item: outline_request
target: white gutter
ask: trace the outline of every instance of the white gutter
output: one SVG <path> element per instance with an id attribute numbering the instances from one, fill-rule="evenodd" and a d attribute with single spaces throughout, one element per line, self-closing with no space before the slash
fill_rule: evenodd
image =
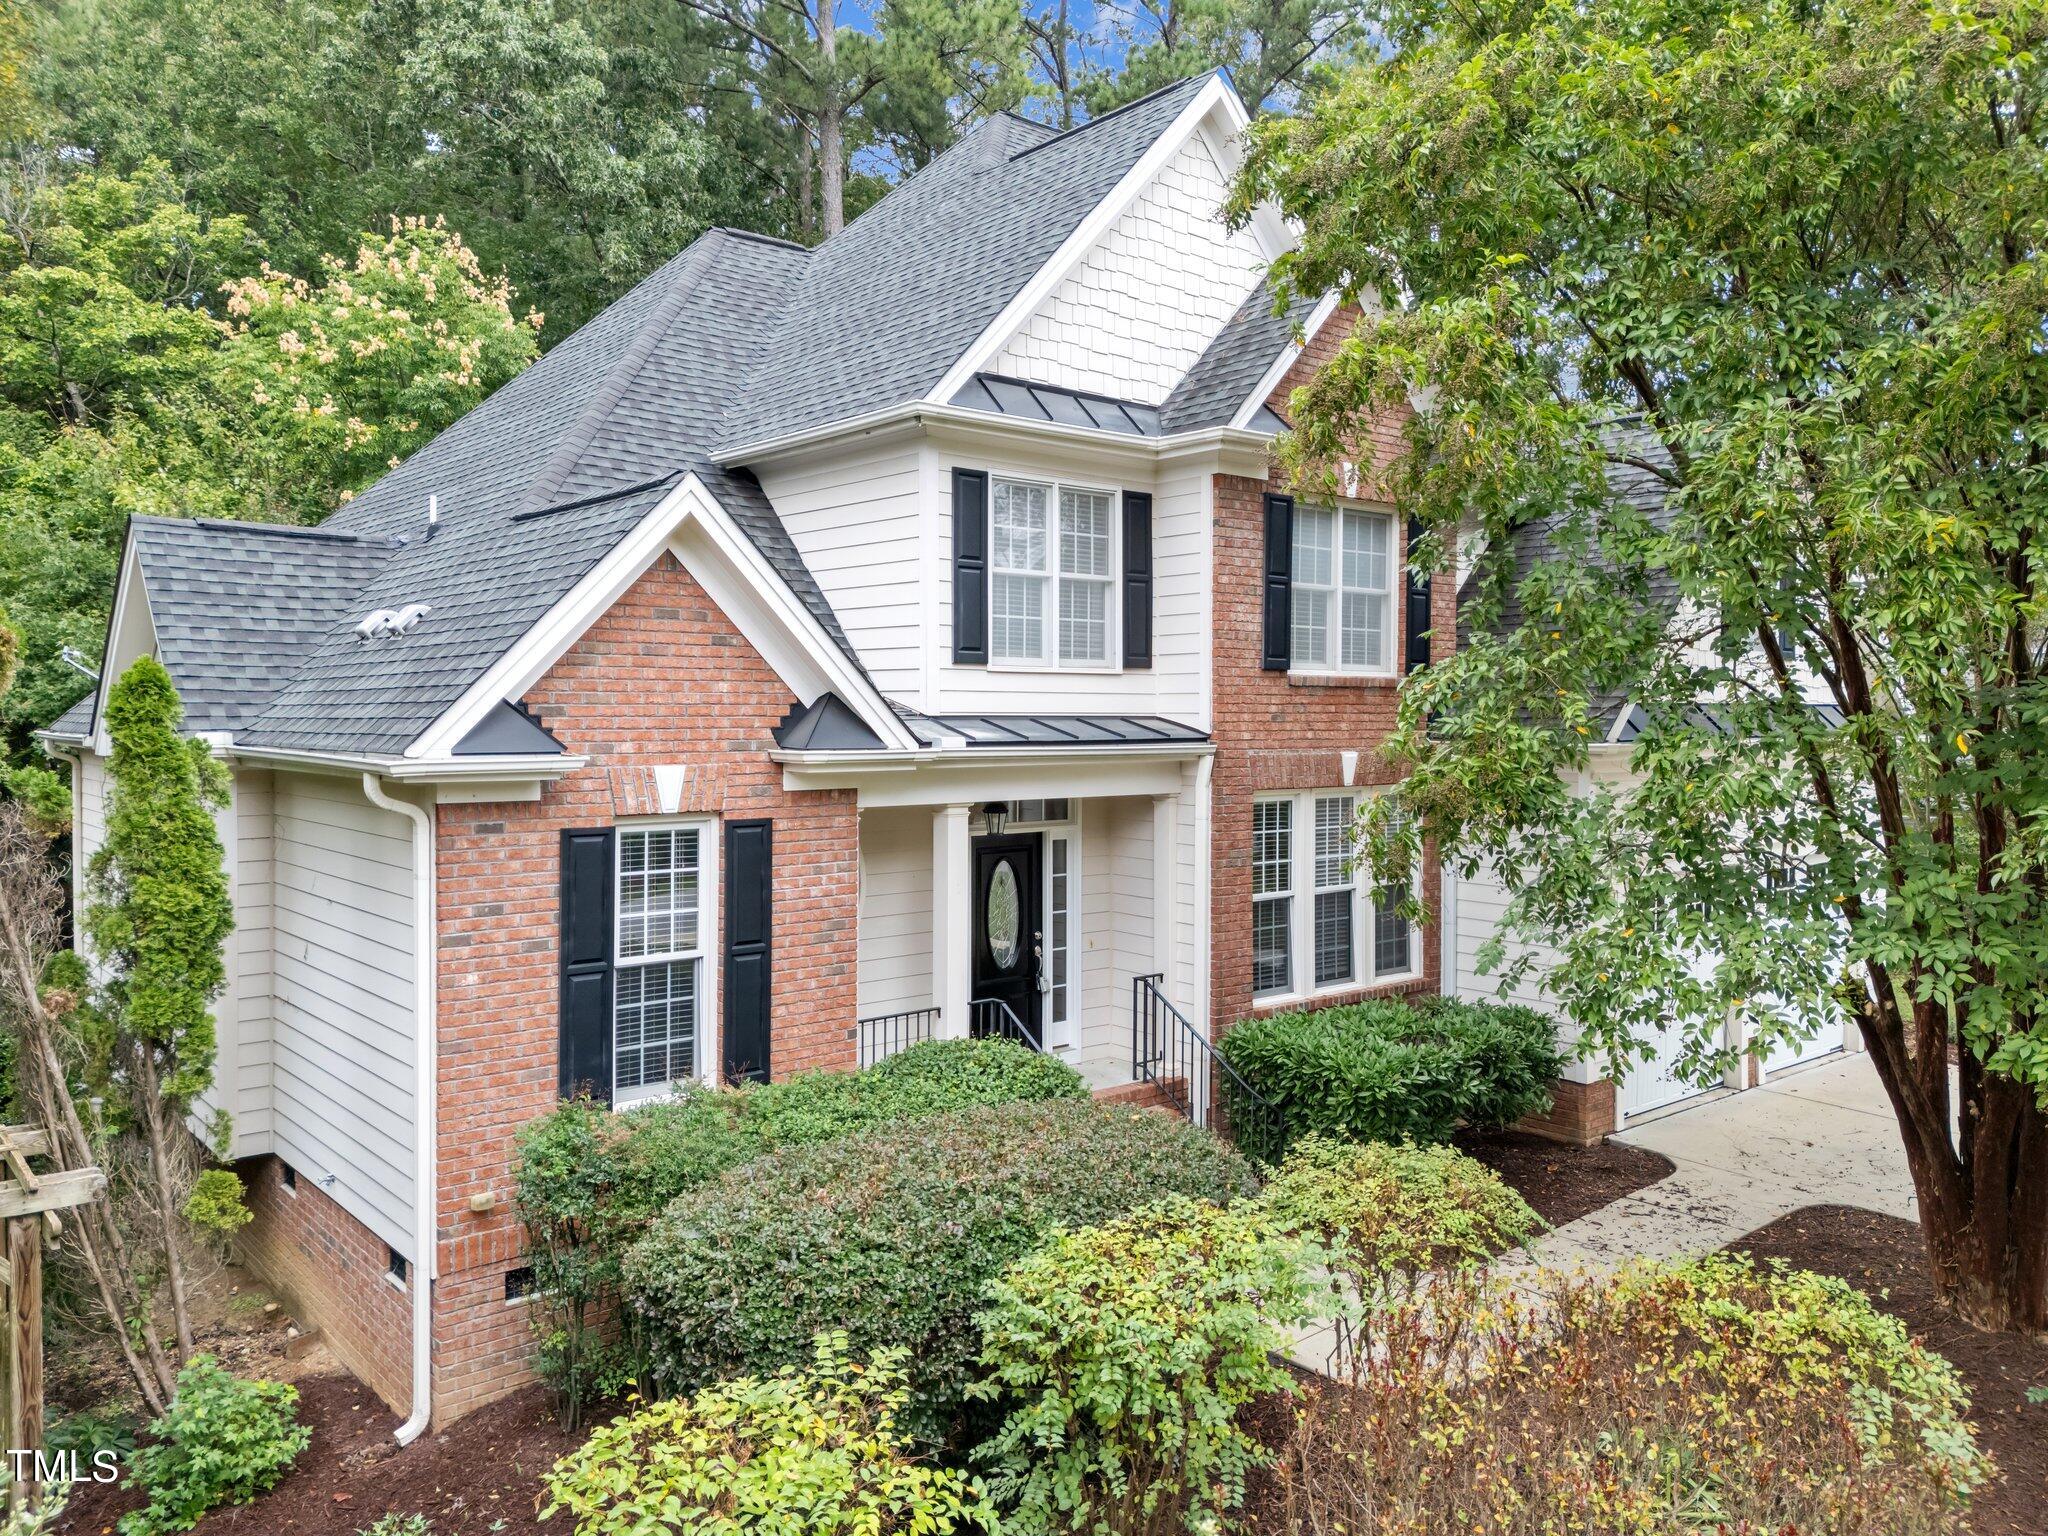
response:
<path id="1" fill-rule="evenodd" d="M 933 747 L 910 752 L 884 750 L 816 751 L 770 749 L 768 758 L 791 769 L 881 773 L 904 771 L 935 764 L 987 768 L 1009 768 L 1083 761 L 1118 761 L 1138 763 L 1179 762 L 1210 759 L 1216 749 L 1212 741 L 1193 742 L 1133 743 L 1082 743 L 1059 745 L 945 748 Z"/>
<path id="2" fill-rule="evenodd" d="M 242 746 L 229 738 L 221 743 L 221 750 L 240 760 L 379 776 L 405 782 L 482 780 L 489 781 L 532 779 L 550 782 L 587 765 L 587 757 L 570 754 L 509 754 L 423 759 L 413 759 Z"/>
<path id="3" fill-rule="evenodd" d="M 417 1048 L 414 1102 L 415 1110 L 416 1162 L 414 1185 L 415 1245 L 412 1274 L 412 1381 L 410 1417 L 394 1432 L 398 1445 L 408 1445 L 427 1429 L 432 1413 L 432 1303 L 436 1249 L 438 1190 L 436 1176 L 437 1115 L 436 930 L 434 895 L 434 829 L 431 814 L 420 806 L 389 796 L 375 773 L 363 772 L 362 790 L 373 806 L 405 816 L 414 826 L 415 1029 Z"/>

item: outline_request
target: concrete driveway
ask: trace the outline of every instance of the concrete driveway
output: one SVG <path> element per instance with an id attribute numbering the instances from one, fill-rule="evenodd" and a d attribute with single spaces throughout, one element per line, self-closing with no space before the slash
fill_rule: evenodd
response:
<path id="1" fill-rule="evenodd" d="M 1716 1096 L 1675 1107 L 1617 1134 L 1616 1140 L 1659 1153 L 1676 1165 L 1672 1176 L 1548 1234 L 1536 1247 L 1533 1262 L 1555 1268 L 1614 1267 L 1634 1257 L 1669 1258 L 1716 1249 L 1795 1209 L 1816 1204 L 1854 1205 L 1913 1220 L 1918 1212 L 1895 1119 L 1866 1055 L 1849 1053 L 1785 1073 L 1759 1089 Z"/>

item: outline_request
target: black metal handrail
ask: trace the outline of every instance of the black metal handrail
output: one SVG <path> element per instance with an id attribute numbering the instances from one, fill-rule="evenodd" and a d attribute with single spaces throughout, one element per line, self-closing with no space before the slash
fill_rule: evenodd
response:
<path id="1" fill-rule="evenodd" d="M 970 1005 L 970 1031 L 975 1037 L 1008 1039 L 1025 1046 L 1035 1052 L 1043 1052 L 1043 1047 L 1039 1037 L 1003 999 L 990 997 L 973 1000 Z"/>
<path id="2" fill-rule="evenodd" d="M 1133 1078 L 1153 1085 L 1176 1111 L 1197 1125 L 1224 1135 L 1243 1153 L 1261 1162 L 1276 1162 L 1284 1150 L 1285 1128 L 1279 1109 L 1256 1090 L 1162 992 L 1163 972 L 1133 977 Z"/>
<path id="3" fill-rule="evenodd" d="M 942 1011 L 934 1006 L 859 1019 L 856 1026 L 858 1043 L 858 1066 L 866 1068 L 912 1045 L 935 1038 Z"/>

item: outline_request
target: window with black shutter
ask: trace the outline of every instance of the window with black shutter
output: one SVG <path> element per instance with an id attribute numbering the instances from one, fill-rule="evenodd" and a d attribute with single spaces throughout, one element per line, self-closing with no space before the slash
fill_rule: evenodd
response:
<path id="1" fill-rule="evenodd" d="M 1417 572 L 1411 564 L 1408 568 L 1406 592 L 1405 671 L 1412 672 L 1430 663 L 1432 579 L 1430 572 Z M 1411 562 L 1416 545 L 1424 534 L 1419 520 L 1410 519 L 1407 526 L 1407 554 Z"/>
<path id="2" fill-rule="evenodd" d="M 1122 595 L 1123 663 L 1126 668 L 1143 669 L 1151 667 L 1153 658 L 1153 499 L 1150 493 L 1126 491 L 1122 495 L 1123 531 L 1123 590 Z"/>
<path id="3" fill-rule="evenodd" d="M 953 518 L 953 569 L 952 598 L 953 661 L 962 664 L 986 664 L 988 660 L 988 475 L 982 471 L 954 468 L 952 476 Z"/>
<path id="4" fill-rule="evenodd" d="M 1291 657 L 1292 595 L 1293 497 L 1271 492 L 1264 497 L 1263 620 L 1262 669 L 1287 671 Z"/>

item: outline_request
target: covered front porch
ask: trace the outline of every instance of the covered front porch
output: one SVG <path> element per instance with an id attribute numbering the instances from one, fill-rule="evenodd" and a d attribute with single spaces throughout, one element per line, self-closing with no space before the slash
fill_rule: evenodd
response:
<path id="1" fill-rule="evenodd" d="M 1209 745 L 1202 733 L 1144 716 L 1110 721 L 1069 717 L 918 718 L 935 745 L 907 760 L 873 754 L 790 753 L 783 758 L 790 787 L 853 788 L 859 808 L 858 1004 L 854 1032 L 859 1065 L 867 1065 L 923 1039 L 984 1035 L 1008 1036 L 1067 1061 L 1097 1090 L 1143 1081 L 1144 1041 L 1134 1041 L 1134 1020 L 1149 1013 L 1174 1030 L 1206 1030 Z"/>

